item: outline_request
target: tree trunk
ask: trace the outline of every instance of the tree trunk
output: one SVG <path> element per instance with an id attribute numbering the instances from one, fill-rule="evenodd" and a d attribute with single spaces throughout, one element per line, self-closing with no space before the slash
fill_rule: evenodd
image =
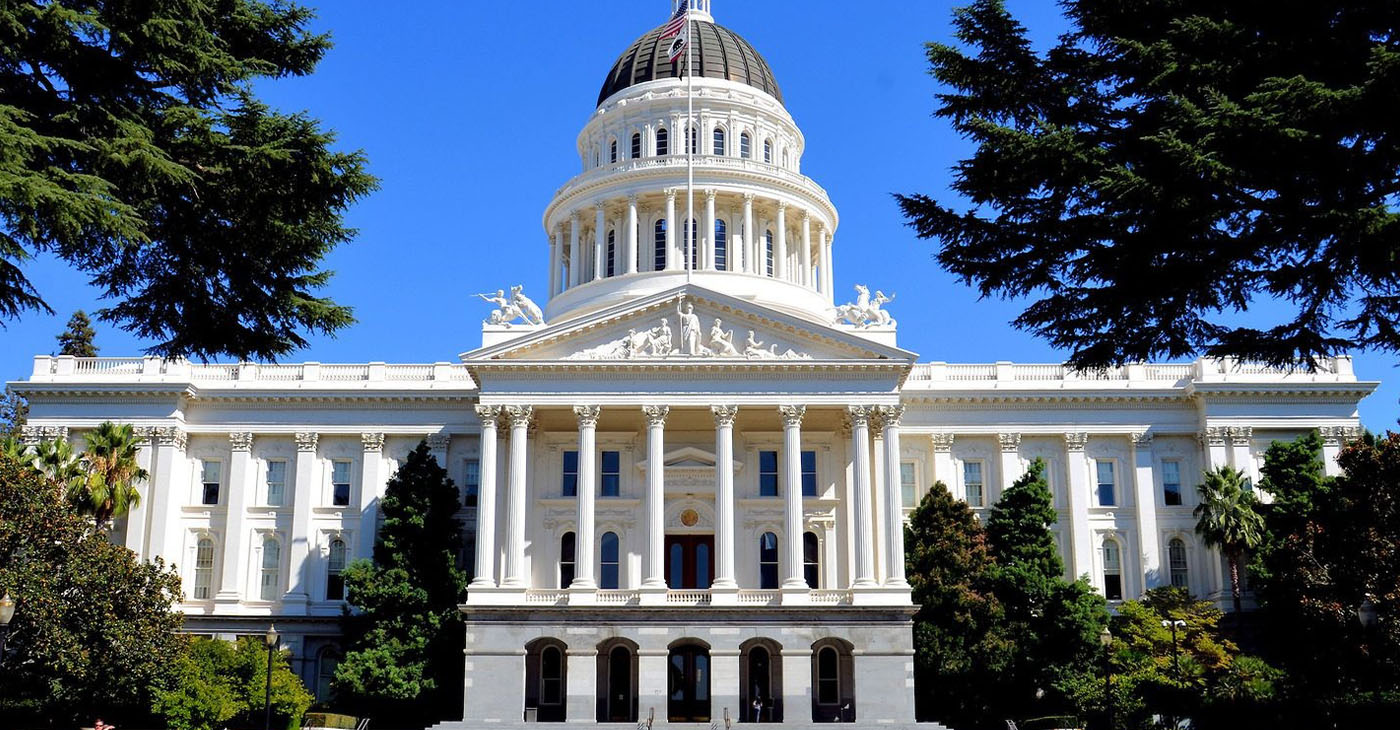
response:
<path id="1" fill-rule="evenodd" d="M 1234 612 L 1238 614 L 1242 611 L 1239 566 L 1239 557 L 1231 554 L 1228 558 Z"/>

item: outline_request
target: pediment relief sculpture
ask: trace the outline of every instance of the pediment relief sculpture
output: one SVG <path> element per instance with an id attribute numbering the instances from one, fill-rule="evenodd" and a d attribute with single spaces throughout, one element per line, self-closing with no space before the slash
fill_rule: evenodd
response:
<path id="1" fill-rule="evenodd" d="M 639 332 L 633 327 L 622 337 L 566 356 L 565 360 L 646 360 L 679 359 L 794 360 L 812 359 L 810 355 L 798 352 L 790 348 L 780 351 L 777 344 L 765 345 L 753 329 L 749 330 L 741 351 L 735 342 L 733 330 L 725 328 L 722 318 L 714 317 L 708 331 L 704 331 L 701 319 L 690 302 L 682 298 L 676 308 L 677 327 L 673 329 L 668 315 L 660 318 L 655 326 Z"/>

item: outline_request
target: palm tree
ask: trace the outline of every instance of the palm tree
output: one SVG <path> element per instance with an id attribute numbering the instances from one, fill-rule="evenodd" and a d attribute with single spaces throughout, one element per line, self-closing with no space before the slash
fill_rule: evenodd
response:
<path id="1" fill-rule="evenodd" d="M 84 477 L 84 469 L 81 459 L 73 450 L 71 444 L 65 439 L 39 441 L 33 450 L 31 465 L 51 482 L 60 494 L 66 494 L 73 488 L 74 484 Z"/>
<path id="2" fill-rule="evenodd" d="M 105 421 L 94 430 L 84 434 L 87 448 L 83 458 L 86 473 L 69 489 L 69 499 L 80 512 L 91 515 L 99 525 L 125 514 L 141 500 L 135 484 L 148 479 L 148 473 L 139 466 L 137 459 L 139 441 L 131 424 L 117 425 Z"/>
<path id="3" fill-rule="evenodd" d="M 12 436 L 0 438 L 0 452 L 5 458 L 18 464 L 31 465 L 33 458 L 33 452 L 28 445 Z"/>
<path id="4" fill-rule="evenodd" d="M 1264 520 L 1255 508 L 1256 498 L 1245 486 L 1244 473 L 1229 466 L 1222 466 L 1204 473 L 1204 482 L 1198 486 L 1200 501 L 1193 514 L 1199 519 L 1195 529 L 1207 546 L 1219 548 L 1228 560 L 1234 611 L 1238 614 L 1241 610 L 1240 565 L 1246 552 L 1255 548 L 1263 537 Z"/>

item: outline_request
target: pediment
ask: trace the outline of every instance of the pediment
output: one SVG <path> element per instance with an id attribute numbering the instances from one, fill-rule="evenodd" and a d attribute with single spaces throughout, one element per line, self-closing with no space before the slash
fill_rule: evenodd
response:
<path id="1" fill-rule="evenodd" d="M 559 323 L 552 323 L 510 341 L 462 354 L 464 362 L 493 362 L 620 363 L 717 364 L 722 363 L 887 360 L 914 362 L 915 354 L 866 339 L 834 326 L 812 321 L 690 284 Z"/>

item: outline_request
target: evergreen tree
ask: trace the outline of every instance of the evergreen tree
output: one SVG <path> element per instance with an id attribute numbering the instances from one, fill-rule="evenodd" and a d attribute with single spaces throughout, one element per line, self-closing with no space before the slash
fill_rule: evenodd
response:
<path id="1" fill-rule="evenodd" d="M 398 726 L 461 717 L 463 626 L 458 606 L 465 596 L 466 575 L 456 564 L 462 541 L 460 522 L 455 516 L 460 504 L 456 487 L 422 441 L 388 482 L 381 506 L 384 522 L 375 542 L 373 562 L 361 560 L 351 563 L 344 572 L 348 603 L 360 610 L 344 618 L 344 632 L 348 650 L 337 670 L 334 683 L 337 700 L 363 714 L 387 720 Z"/>
<path id="2" fill-rule="evenodd" d="M 0 438 L 13 438 L 18 439 L 22 434 L 23 427 L 27 421 L 28 409 L 27 399 L 7 386 L 0 398 Z"/>
<path id="3" fill-rule="evenodd" d="M 78 357 L 97 357 L 98 349 L 94 343 L 96 333 L 88 317 L 82 310 L 78 310 L 70 318 L 64 332 L 58 335 L 59 355 L 68 355 Z"/>
<path id="4" fill-rule="evenodd" d="M 1255 548 L 1263 538 L 1264 525 L 1262 518 L 1255 509 L 1257 500 L 1244 486 L 1246 477 L 1240 471 L 1227 465 L 1205 472 L 1203 483 L 1197 487 L 1201 499 L 1193 513 L 1198 519 L 1196 530 L 1208 547 L 1219 548 L 1228 561 L 1234 612 L 1241 613 L 1241 568 L 1247 552 Z"/>
<path id="5" fill-rule="evenodd" d="M 990 513 L 987 530 L 991 552 L 995 560 L 994 593 L 1006 613 L 1006 633 L 1015 648 L 1000 678 L 1000 708 L 1010 716 L 1026 717 L 1073 709 L 1060 684 L 1084 666 L 1091 666 L 1100 654 L 1098 634 L 1107 623 L 1106 601 L 1083 580 L 1069 581 L 1064 578 L 1064 568 L 1051 530 L 1057 519 L 1043 461 L 1037 458 L 1022 477 L 1005 490 Z M 1048 690 L 1043 702 L 1036 701 L 1039 690 Z"/>
<path id="6" fill-rule="evenodd" d="M 955 499 L 939 481 L 911 513 L 905 534 L 907 573 L 915 604 L 921 606 L 914 618 L 916 714 L 921 720 L 941 722 L 952 727 L 973 728 L 994 717 L 1000 704 L 998 677 L 1014 648 L 1001 633 L 1004 615 L 992 589 L 993 562 L 984 530 L 965 502 Z"/>
<path id="7" fill-rule="evenodd" d="M 986 295 L 1029 300 L 1015 324 L 1070 352 L 1072 365 L 1093 367 L 1203 352 L 1273 362 L 1315 364 L 1319 358 L 1354 349 L 1400 350 L 1400 289 L 1395 260 L 1400 214 L 1395 208 L 1400 151 L 1393 100 L 1400 83 L 1400 4 L 1390 0 L 1287 0 L 1280 2 L 1065 0 L 1060 3 L 1072 27 L 1041 53 L 1002 0 L 973 0 L 953 16 L 957 45 L 930 43 L 927 56 L 939 88 L 936 114 L 971 141 L 974 150 L 954 168 L 953 197 L 899 196 L 900 208 L 920 237 L 937 241 L 939 264 Z M 1232 315 L 1258 301 L 1270 303 L 1243 323 Z"/>
<path id="8" fill-rule="evenodd" d="M 156 343 L 149 351 L 156 355 L 206 357 L 225 353 L 240 359 L 272 359 L 305 345 L 305 332 L 336 332 L 352 322 L 350 309 L 315 295 L 330 279 L 321 261 L 336 246 L 354 237 L 342 218 L 347 208 L 375 187 L 362 153 L 333 150 L 334 136 L 306 115 L 278 113 L 257 100 L 257 85 L 271 78 L 310 74 L 330 46 L 328 38 L 307 30 L 313 13 L 294 2 L 278 0 L 69 0 L 17 0 L 0 4 L 0 180 L 0 319 L 13 319 L 29 311 L 52 311 L 25 273 L 36 256 L 52 255 L 84 273 L 114 304 L 98 317 Z"/>
<path id="9" fill-rule="evenodd" d="M 165 686 L 182 649 L 181 614 L 173 609 L 181 597 L 180 577 L 159 558 L 147 563 L 94 528 L 90 521 L 73 513 L 52 485 L 35 470 L 17 464 L 0 455 L 0 593 L 9 592 L 17 604 L 0 667 L 0 728 L 89 726 L 94 717 L 133 727 L 152 727 L 149 716 L 154 687 Z"/>

